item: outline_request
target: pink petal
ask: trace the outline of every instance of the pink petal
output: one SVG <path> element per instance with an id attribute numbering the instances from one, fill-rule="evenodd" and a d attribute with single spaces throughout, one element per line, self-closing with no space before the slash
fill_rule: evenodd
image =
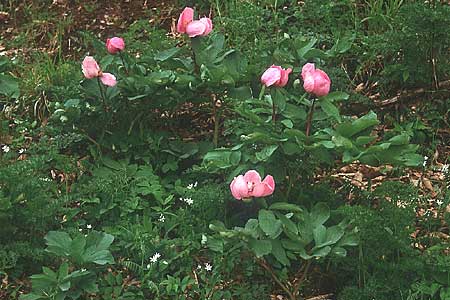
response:
<path id="1" fill-rule="evenodd" d="M 312 63 L 309 63 L 305 64 L 302 68 L 302 70 L 301 75 L 303 80 L 305 80 L 305 76 L 307 72 L 310 72 L 315 70 L 315 65 Z"/>
<path id="2" fill-rule="evenodd" d="M 267 184 L 273 191 L 275 188 L 275 182 L 273 176 L 269 175 L 267 175 L 262 182 L 265 184 Z"/>
<path id="3" fill-rule="evenodd" d="M 113 74 L 107 73 L 103 73 L 100 79 L 104 85 L 106 85 L 112 87 L 116 85 L 117 83 L 116 78 Z"/>
<path id="4" fill-rule="evenodd" d="M 249 197 L 248 186 L 246 181 L 245 180 L 243 175 L 239 175 L 239 176 L 234 178 L 230 185 L 230 189 L 234 198 L 238 200 Z"/>
<path id="5" fill-rule="evenodd" d="M 207 26 L 205 23 L 198 20 L 196 20 L 189 23 L 186 28 L 186 32 L 190 38 L 202 35 L 204 35 L 205 31 L 207 30 Z"/>
<path id="6" fill-rule="evenodd" d="M 205 30 L 202 35 L 202 36 L 206 36 L 207 35 L 212 31 L 213 27 L 212 20 L 210 18 L 205 17 L 201 18 L 198 20 L 204 24 L 206 29 Z"/>
<path id="7" fill-rule="evenodd" d="M 243 178 L 247 184 L 249 181 L 250 183 L 257 184 L 261 183 L 261 178 L 258 172 L 254 170 L 249 170 L 244 174 Z"/>
<path id="8" fill-rule="evenodd" d="M 291 70 L 293 69 L 289 68 L 285 70 L 283 69 L 281 72 L 281 77 L 279 81 L 280 82 L 275 85 L 279 87 L 284 87 L 287 83 L 289 78 L 289 74 L 293 71 Z"/>
<path id="9" fill-rule="evenodd" d="M 186 33 L 186 28 L 189 23 L 193 21 L 194 14 L 194 10 L 192 8 L 188 7 L 186 7 L 180 15 L 178 20 L 177 27 L 177 32 L 182 33 Z"/>
<path id="10" fill-rule="evenodd" d="M 316 69 L 313 76 L 314 76 L 314 89 L 313 93 L 318 97 L 327 95 L 329 93 L 330 89 L 331 81 L 327 74 L 323 71 L 319 69 Z"/>
<path id="11" fill-rule="evenodd" d="M 304 82 L 303 85 L 304 88 L 306 92 L 311 93 L 313 93 L 314 89 L 315 82 L 314 79 L 313 72 L 306 72 L 303 77 Z"/>
<path id="12" fill-rule="evenodd" d="M 120 51 L 123 51 L 125 47 L 125 44 L 123 39 L 118 37 L 114 37 L 112 38 L 107 40 L 106 44 L 107 50 L 110 54 L 114 54 Z"/>
<path id="13" fill-rule="evenodd" d="M 267 87 L 269 87 L 280 81 L 281 77 L 281 68 L 276 66 L 273 66 L 269 68 L 262 74 L 261 79 L 261 83 L 265 85 Z"/>
<path id="14" fill-rule="evenodd" d="M 257 197 L 264 197 L 270 195 L 274 192 L 274 189 L 269 186 L 269 185 L 265 183 L 262 183 L 255 185 L 251 194 L 252 196 Z"/>
<path id="15" fill-rule="evenodd" d="M 86 56 L 83 61 L 82 64 L 82 71 L 86 79 L 91 79 L 99 76 L 101 72 L 100 69 L 100 68 L 95 60 L 92 56 Z"/>

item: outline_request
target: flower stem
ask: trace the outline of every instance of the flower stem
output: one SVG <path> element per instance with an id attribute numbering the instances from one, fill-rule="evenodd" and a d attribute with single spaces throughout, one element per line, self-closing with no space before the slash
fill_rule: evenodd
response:
<path id="1" fill-rule="evenodd" d="M 263 94 L 264 96 L 266 86 L 264 85 L 263 84 L 258 98 L 260 100 L 262 100 Z"/>
<path id="2" fill-rule="evenodd" d="M 286 292 L 291 300 L 296 300 L 295 295 L 292 293 L 290 291 L 285 284 L 283 284 L 279 278 L 277 276 L 271 267 L 266 263 L 264 259 L 257 259 L 257 263 L 267 271 L 268 271 L 277 284 Z"/>
<path id="3" fill-rule="evenodd" d="M 312 262 L 311 260 L 308 260 L 306 263 L 305 267 L 303 271 L 303 273 L 301 277 L 297 283 L 296 284 L 294 288 L 293 294 L 295 298 L 295 296 L 298 292 L 301 286 L 306 278 L 307 274 L 309 270 L 309 268 Z"/>
<path id="4" fill-rule="evenodd" d="M 311 107 L 307 118 L 306 129 L 306 136 L 309 136 L 311 127 L 312 120 L 315 106 L 316 98 L 313 98 Z"/>
<path id="5" fill-rule="evenodd" d="M 102 103 L 105 113 L 109 110 L 106 103 L 106 96 L 104 92 L 102 84 L 99 77 L 97 77 L 97 82 L 99 87 Z"/>
<path id="6" fill-rule="evenodd" d="M 129 72 L 129 71 L 126 65 L 123 55 L 121 51 L 117 52 L 119 53 L 119 56 L 122 62 L 123 67 L 124 65 L 125 72 L 128 76 Z"/>
<path id="7" fill-rule="evenodd" d="M 273 125 L 275 125 L 276 117 L 276 108 L 275 103 L 272 98 L 272 119 Z"/>
<path id="8" fill-rule="evenodd" d="M 213 95 L 213 104 L 213 110 L 214 124 L 213 141 L 214 147 L 217 148 L 218 144 L 219 133 L 220 125 L 220 113 L 218 109 L 217 102 L 215 95 Z"/>

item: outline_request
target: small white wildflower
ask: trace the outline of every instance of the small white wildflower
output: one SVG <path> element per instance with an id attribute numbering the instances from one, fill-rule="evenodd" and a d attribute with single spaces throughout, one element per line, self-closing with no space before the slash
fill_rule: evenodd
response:
<path id="1" fill-rule="evenodd" d="M 92 225 L 91 224 L 87 224 L 86 228 L 88 229 L 92 229 Z"/>
<path id="2" fill-rule="evenodd" d="M 168 262 L 165 260 L 163 260 L 162 263 L 166 265 L 168 265 Z"/>
<path id="3" fill-rule="evenodd" d="M 158 221 L 163 222 L 165 222 L 165 216 L 162 214 L 160 214 Z"/>
<path id="4" fill-rule="evenodd" d="M 157 252 L 150 258 L 150 262 L 152 263 L 156 263 L 161 256 L 161 254 Z"/>
<path id="5" fill-rule="evenodd" d="M 449 166 L 450 166 L 449 164 L 444 164 L 442 167 L 441 171 L 445 173 L 449 170 Z"/>
<path id="6" fill-rule="evenodd" d="M 87 270 L 84 268 L 82 268 L 81 271 L 84 272 Z"/>
<path id="7" fill-rule="evenodd" d="M 82 232 L 82 228 L 77 229 L 80 231 L 78 232 Z"/>
<path id="8" fill-rule="evenodd" d="M 147 264 L 146 268 L 149 269 L 151 268 L 151 265 L 149 264 Z"/>
<path id="9" fill-rule="evenodd" d="M 187 187 L 188 190 L 189 188 L 189 190 L 193 188 L 195 186 L 193 184 L 189 184 Z"/>
<path id="10" fill-rule="evenodd" d="M 437 200 L 436 202 L 440 207 L 444 202 L 442 200 Z"/>
<path id="11" fill-rule="evenodd" d="M 212 265 L 211 265 L 208 263 L 206 263 L 205 266 L 205 270 L 208 271 L 212 271 Z"/>
<path id="12" fill-rule="evenodd" d="M 192 205 L 194 201 L 193 202 L 192 198 L 185 198 L 184 201 L 185 202 L 189 205 Z"/>
<path id="13" fill-rule="evenodd" d="M 19 149 L 18 153 L 21 154 L 22 154 L 27 150 L 22 148 L 20 149 Z"/>
<path id="14" fill-rule="evenodd" d="M 425 167 L 427 163 L 427 161 L 429 157 L 428 156 L 424 156 L 423 167 Z"/>
<path id="15" fill-rule="evenodd" d="M 180 201 L 184 201 L 182 197 L 179 198 Z"/>
<path id="16" fill-rule="evenodd" d="M 10 151 L 10 147 L 8 145 L 4 145 L 2 148 L 3 152 L 8 153 Z"/>
<path id="17" fill-rule="evenodd" d="M 195 188 L 196 186 L 197 188 L 198 182 L 196 181 L 193 186 Z"/>
<path id="18" fill-rule="evenodd" d="M 203 267 L 199 264 L 197 267 L 198 270 L 201 270 L 202 268 Z"/>

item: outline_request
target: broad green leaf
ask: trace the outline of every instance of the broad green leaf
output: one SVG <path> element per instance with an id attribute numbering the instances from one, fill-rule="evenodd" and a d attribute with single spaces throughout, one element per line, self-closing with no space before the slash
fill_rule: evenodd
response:
<path id="1" fill-rule="evenodd" d="M 19 85 L 17 79 L 9 75 L 1 74 L 0 75 L 0 94 L 13 98 L 17 99 L 20 95 Z"/>
<path id="2" fill-rule="evenodd" d="M 281 221 L 276 219 L 274 213 L 271 211 L 263 209 L 262 208 L 259 212 L 258 217 L 259 225 L 265 234 L 272 238 L 276 238 L 277 233 L 281 233 Z"/>
<path id="3" fill-rule="evenodd" d="M 336 92 L 332 92 L 325 96 L 320 98 L 322 102 L 322 100 L 326 100 L 330 102 L 332 102 L 342 100 L 346 100 L 349 98 L 349 94 L 348 94 L 344 92 L 338 91 L 334 91 Z"/>
<path id="4" fill-rule="evenodd" d="M 293 234 L 297 235 L 298 233 L 298 229 L 296 225 L 293 221 L 288 218 L 283 214 L 276 212 L 275 213 L 278 218 L 282 223 L 285 229 L 289 231 Z"/>
<path id="5" fill-rule="evenodd" d="M 335 247 L 332 249 L 332 253 L 338 256 L 344 257 L 348 254 L 347 253 L 346 249 L 345 249 L 341 247 Z"/>
<path id="6" fill-rule="evenodd" d="M 343 136 L 348 138 L 353 136 L 354 135 L 372 127 L 378 124 L 379 124 L 379 122 L 377 118 L 377 115 L 372 111 L 369 112 L 369 113 L 358 119 L 350 122 L 345 122 L 341 124 L 340 124 L 336 127 L 336 131 Z"/>
<path id="7" fill-rule="evenodd" d="M 282 244 L 285 249 L 297 252 L 301 251 L 305 251 L 304 250 L 305 245 L 300 242 L 289 240 L 281 240 Z"/>
<path id="8" fill-rule="evenodd" d="M 59 256 L 67 257 L 70 255 L 72 248 L 72 240 L 68 233 L 64 232 L 54 231 L 50 231 L 45 237 L 46 242 L 47 246 L 46 251 L 55 254 Z"/>
<path id="9" fill-rule="evenodd" d="M 315 249 L 312 254 L 312 256 L 317 257 L 323 257 L 327 256 L 330 252 L 331 251 L 331 247 L 330 246 L 326 246 L 326 247 Z"/>
<path id="10" fill-rule="evenodd" d="M 272 244 L 270 240 L 264 240 L 250 239 L 249 244 L 250 249 L 254 251 L 255 255 L 259 258 L 265 255 L 267 255 L 271 253 L 272 249 Z"/>
<path id="11" fill-rule="evenodd" d="M 327 231 L 326 227 L 322 225 L 318 225 L 318 226 L 314 228 L 313 233 L 315 243 L 315 247 L 320 247 L 325 244 L 326 244 L 327 232 Z"/>
<path id="12" fill-rule="evenodd" d="M 176 54 L 182 49 L 178 47 L 173 47 L 175 48 L 168 49 L 155 54 L 154 59 L 161 62 L 166 60 L 172 57 Z"/>
<path id="13" fill-rule="evenodd" d="M 285 202 L 275 202 L 268 208 L 271 210 L 277 210 L 293 212 L 301 212 L 303 211 L 298 205 Z"/>
<path id="14" fill-rule="evenodd" d="M 277 260 L 282 264 L 285 266 L 289 266 L 290 264 L 290 262 L 286 255 L 286 252 L 281 243 L 279 240 L 272 240 L 272 253 Z"/>
<path id="15" fill-rule="evenodd" d="M 357 234 L 353 232 L 351 233 L 345 234 L 340 240 L 337 245 L 340 246 L 355 246 L 359 244 L 359 239 Z"/>
<path id="16" fill-rule="evenodd" d="M 278 149 L 278 145 L 267 145 L 269 146 L 265 146 L 261 151 L 256 153 L 256 158 L 260 161 L 265 161 L 272 156 L 273 153 Z"/>
<path id="17" fill-rule="evenodd" d="M 322 203 L 317 203 L 312 209 L 310 214 L 311 222 L 314 228 L 325 223 L 329 218 L 330 216 L 330 210 L 328 206 L 326 204 Z"/>
<path id="18" fill-rule="evenodd" d="M 291 129 L 291 127 L 292 129 L 294 125 L 293 122 L 289 119 L 285 119 L 280 122 L 286 127 Z"/>
<path id="19" fill-rule="evenodd" d="M 326 98 L 322 98 L 321 100 L 320 98 L 320 104 L 322 109 L 327 115 L 328 116 L 333 118 L 340 122 L 341 121 L 341 117 L 338 109 L 333 103 Z"/>

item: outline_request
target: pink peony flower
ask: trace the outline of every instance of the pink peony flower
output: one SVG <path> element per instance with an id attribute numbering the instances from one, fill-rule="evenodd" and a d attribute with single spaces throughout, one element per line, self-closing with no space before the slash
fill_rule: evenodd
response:
<path id="1" fill-rule="evenodd" d="M 212 30 L 213 27 L 211 19 L 205 17 L 198 20 L 196 20 L 189 23 L 186 28 L 186 33 L 187 33 L 189 37 L 204 36 L 208 35 Z"/>
<path id="2" fill-rule="evenodd" d="M 92 56 L 86 56 L 83 61 L 82 64 L 82 71 L 85 77 L 85 78 L 90 79 L 97 77 L 102 74 L 100 68 L 95 60 Z"/>
<path id="3" fill-rule="evenodd" d="M 319 97 L 321 96 L 325 96 L 330 92 L 331 81 L 327 74 L 323 71 L 319 69 L 315 69 L 315 65 L 311 63 L 308 63 L 303 66 L 301 75 L 304 82 L 303 86 L 306 91 Z"/>
<path id="4" fill-rule="evenodd" d="M 254 197 L 264 197 L 270 195 L 274 192 L 275 184 L 273 177 L 270 175 L 266 176 L 262 182 L 261 178 L 258 172 L 254 170 L 248 170 L 244 175 L 240 175 L 234 178 L 230 185 L 231 192 L 234 198 L 238 200 Z"/>
<path id="5" fill-rule="evenodd" d="M 177 27 L 177 32 L 182 33 L 186 33 L 186 29 L 187 25 L 193 21 L 194 14 L 194 10 L 192 8 L 188 7 L 186 7 L 180 15 L 178 20 Z"/>
<path id="6" fill-rule="evenodd" d="M 283 87 L 287 84 L 289 75 L 292 71 L 292 68 L 284 69 L 279 66 L 277 66 L 273 65 L 269 68 L 262 74 L 261 79 L 261 83 L 263 84 L 267 87 L 269 87 L 273 85 L 277 87 Z"/>
<path id="7" fill-rule="evenodd" d="M 108 86 L 115 86 L 117 83 L 116 79 L 114 75 L 109 73 L 103 73 L 95 60 L 92 56 L 86 56 L 83 61 L 82 64 L 82 71 L 85 77 L 85 78 L 89 79 L 98 78 L 102 81 L 102 83 Z"/>
<path id="8" fill-rule="evenodd" d="M 101 80 L 103 84 L 111 87 L 115 86 L 117 83 L 116 77 L 112 74 L 108 73 L 103 73 L 101 77 L 100 75 L 100 80 Z"/>
<path id="9" fill-rule="evenodd" d="M 111 54 L 116 54 L 116 53 L 124 50 L 125 46 L 124 40 L 122 38 L 116 37 L 114 37 L 110 39 L 107 39 L 106 44 L 107 51 Z"/>

